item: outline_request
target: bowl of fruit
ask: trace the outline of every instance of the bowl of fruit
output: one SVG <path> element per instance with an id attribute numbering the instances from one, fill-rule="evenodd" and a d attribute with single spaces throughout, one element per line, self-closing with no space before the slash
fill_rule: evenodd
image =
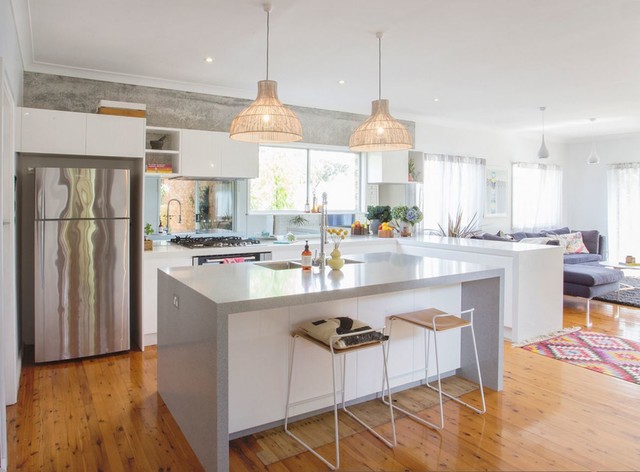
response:
<path id="1" fill-rule="evenodd" d="M 359 220 L 357 220 L 352 224 L 351 225 L 351 235 L 367 235 L 368 233 L 368 228 L 367 226 L 362 224 Z"/>
<path id="2" fill-rule="evenodd" d="M 393 228 L 388 222 L 384 222 L 379 225 L 378 230 L 378 237 L 383 238 L 392 238 L 393 236 Z"/>

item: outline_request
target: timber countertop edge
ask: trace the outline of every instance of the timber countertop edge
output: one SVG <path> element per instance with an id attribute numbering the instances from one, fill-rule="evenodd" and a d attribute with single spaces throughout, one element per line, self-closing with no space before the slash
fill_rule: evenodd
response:
<path id="1" fill-rule="evenodd" d="M 346 264 L 341 271 L 333 271 L 328 268 L 322 273 L 305 273 L 299 269 L 283 270 L 273 270 L 251 263 L 160 269 L 179 282 L 208 298 L 215 304 L 217 315 L 264 310 L 286 306 L 300 305 L 400 291 L 435 286 L 449 285 L 490 278 L 504 277 L 504 269 L 477 264 L 429 257 L 414 256 L 389 252 L 347 255 L 343 257 L 364 261 L 360 264 Z"/>

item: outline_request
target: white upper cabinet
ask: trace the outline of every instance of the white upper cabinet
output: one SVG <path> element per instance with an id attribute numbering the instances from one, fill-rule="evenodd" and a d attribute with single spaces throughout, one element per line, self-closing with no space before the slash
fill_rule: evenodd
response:
<path id="1" fill-rule="evenodd" d="M 221 157 L 222 173 L 223 177 L 236 178 L 258 178 L 258 156 L 259 152 L 258 145 L 259 144 L 235 141 L 230 139 L 228 133 L 216 133 L 222 136 Z"/>
<path id="2" fill-rule="evenodd" d="M 86 135 L 86 151 L 87 155 L 143 158 L 145 154 L 145 120 L 140 118 L 94 114 L 87 114 Z"/>
<path id="3" fill-rule="evenodd" d="M 422 180 L 423 158 L 423 153 L 415 151 L 394 151 L 390 152 L 373 152 L 367 153 L 368 183 L 405 183 L 418 182 Z"/>
<path id="4" fill-rule="evenodd" d="M 194 130 L 182 130 L 181 145 L 181 167 L 180 172 L 184 177 L 221 178 L 253 178 L 258 176 L 258 144 L 230 141 L 228 133 Z"/>
<path id="5" fill-rule="evenodd" d="M 207 131 L 182 129 L 181 133 L 181 167 L 180 172 L 183 176 L 192 177 L 217 177 L 221 175 L 221 157 L 220 146 L 216 139 L 217 133 Z"/>
<path id="6" fill-rule="evenodd" d="M 146 119 L 70 112 L 52 110 L 25 108 L 20 108 L 20 125 L 17 138 L 19 152 L 54 154 L 102 156 L 119 157 L 133 157 L 140 158 L 144 157 L 144 134 Z"/>
<path id="7" fill-rule="evenodd" d="M 24 152 L 37 153 L 84 155 L 86 148 L 86 115 L 82 113 L 76 113 L 42 109 L 20 108 L 21 127 L 17 127 L 22 132 L 16 139 L 18 151 Z"/>

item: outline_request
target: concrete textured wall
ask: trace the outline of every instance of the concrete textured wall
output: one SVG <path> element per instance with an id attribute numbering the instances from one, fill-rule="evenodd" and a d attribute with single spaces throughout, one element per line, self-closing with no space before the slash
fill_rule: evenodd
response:
<path id="1" fill-rule="evenodd" d="M 99 100 L 103 99 L 128 102 L 143 103 L 147 105 L 147 125 L 155 126 L 228 132 L 232 118 L 251 102 L 245 99 L 110 82 L 30 72 L 24 72 L 24 106 L 28 107 L 90 113 L 96 111 Z M 298 115 L 302 124 L 305 143 L 331 145 L 347 146 L 350 134 L 367 117 L 363 115 L 295 106 L 290 106 Z M 412 135 L 415 135 L 415 123 L 403 121 Z"/>

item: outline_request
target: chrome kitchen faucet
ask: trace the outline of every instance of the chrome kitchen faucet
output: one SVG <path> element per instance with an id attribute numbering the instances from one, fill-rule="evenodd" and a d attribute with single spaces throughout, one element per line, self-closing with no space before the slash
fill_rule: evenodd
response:
<path id="1" fill-rule="evenodd" d="M 178 223 L 181 223 L 182 210 L 181 209 L 181 202 L 177 199 L 173 198 L 168 201 L 167 205 L 166 220 L 167 234 L 171 234 L 170 229 L 170 211 L 169 213 L 171 203 L 175 201 L 176 202 L 178 203 L 179 207 Z"/>

